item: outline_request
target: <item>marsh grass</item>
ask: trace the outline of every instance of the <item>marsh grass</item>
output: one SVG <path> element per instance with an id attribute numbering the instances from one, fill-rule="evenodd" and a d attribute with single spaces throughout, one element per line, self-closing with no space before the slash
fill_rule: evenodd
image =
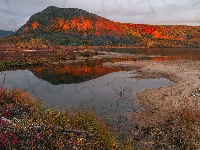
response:
<path id="1" fill-rule="evenodd" d="M 99 149 L 106 150 L 129 149 L 133 149 L 131 140 L 128 140 L 122 143 L 119 142 L 114 134 L 110 131 L 108 126 L 99 118 L 95 117 L 94 113 L 90 110 L 76 109 L 66 110 L 50 109 L 44 105 L 41 101 L 36 102 L 35 98 L 31 95 L 21 90 L 22 89 L 11 90 L 0 88 L 0 149 L 63 149 L 68 150 L 79 149 L 93 150 Z"/>
<path id="2" fill-rule="evenodd" d="M 55 48 L 43 50 L 26 51 L 25 49 L 21 49 L 15 50 L 17 49 L 11 50 L 9 48 L 7 49 L 1 50 L 1 45 L 0 48 L 0 71 L 8 70 L 13 69 L 30 67 L 37 66 L 41 66 L 48 65 L 54 62 L 55 63 L 66 62 L 64 61 L 71 60 L 77 60 L 81 57 L 85 57 L 86 59 L 96 55 L 104 55 L 104 53 L 88 49 L 89 50 L 85 50 L 81 47 L 77 48 Z"/>
<path id="3" fill-rule="evenodd" d="M 147 119 L 144 126 L 142 123 L 138 126 L 138 128 L 134 138 L 137 144 L 138 142 L 142 148 L 146 149 L 150 149 L 161 150 L 159 149 L 168 150 L 192 150 L 199 149 L 200 147 L 200 112 L 199 108 L 200 98 L 198 97 L 197 97 L 192 101 L 186 98 L 181 98 L 181 104 L 178 109 L 173 108 L 171 109 L 173 110 L 169 111 L 164 112 L 162 109 L 162 112 L 156 111 L 149 115 L 153 120 L 155 117 L 156 122 L 150 123 Z"/>

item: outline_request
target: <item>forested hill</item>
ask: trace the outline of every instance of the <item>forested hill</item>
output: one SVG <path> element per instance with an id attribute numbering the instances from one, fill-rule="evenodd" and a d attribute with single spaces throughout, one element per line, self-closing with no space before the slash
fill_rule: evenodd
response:
<path id="1" fill-rule="evenodd" d="M 26 24 L 19 28 L 12 37 L 7 38 L 0 41 L 1 44 L 10 43 L 14 44 L 18 47 L 27 48 L 45 48 L 49 46 L 56 46 L 60 45 L 64 46 L 73 45 L 79 46 L 79 45 L 102 46 L 121 46 L 144 47 L 199 47 L 199 41 L 198 43 L 200 27 L 196 26 L 165 25 L 132 24 L 130 23 L 123 23 L 115 22 L 94 14 L 88 12 L 81 9 L 73 8 L 61 8 L 50 6 L 42 11 L 37 13 L 30 17 Z"/>
<path id="2" fill-rule="evenodd" d="M 6 31 L 0 30 L 0 38 L 6 37 L 14 33 L 13 31 Z"/>

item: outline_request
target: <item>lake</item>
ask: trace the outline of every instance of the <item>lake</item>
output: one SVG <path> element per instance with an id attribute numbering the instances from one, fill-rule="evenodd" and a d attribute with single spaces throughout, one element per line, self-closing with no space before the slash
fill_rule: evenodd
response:
<path id="1" fill-rule="evenodd" d="M 109 52 L 125 53 L 136 54 L 141 54 L 145 55 L 140 59 L 157 60 L 200 60 L 200 49 L 198 48 L 106 48 L 104 49 L 97 49 L 97 50 Z"/>
<path id="2" fill-rule="evenodd" d="M 135 79 L 129 77 L 134 77 L 135 73 L 135 70 L 129 70 L 103 67 L 103 63 L 107 61 L 113 61 L 110 59 L 102 59 L 100 60 L 95 60 L 76 63 L 73 63 L 69 65 L 54 65 L 28 68 L 24 70 L 19 70 L 5 71 L 0 73 L 0 78 L 1 86 L 8 88 L 14 88 L 18 87 L 33 94 L 37 99 L 41 99 L 50 107 L 54 107 L 58 106 L 60 109 L 71 108 L 71 107 L 76 108 L 80 107 L 87 109 L 88 107 L 94 111 L 96 115 L 102 117 L 104 121 L 107 121 L 112 130 L 114 130 L 122 136 L 130 135 L 134 130 L 134 124 L 131 118 L 132 114 L 138 112 L 145 110 L 140 104 L 136 96 L 136 93 L 149 88 L 156 88 L 174 84 L 169 80 L 164 78 L 158 79 Z M 114 52 L 120 52 L 134 54 L 140 54 L 147 55 L 140 58 L 140 59 L 163 60 L 200 60 L 200 49 L 155 49 L 157 48 L 149 49 L 143 49 L 104 49 L 101 51 Z"/>
<path id="3" fill-rule="evenodd" d="M 128 78 L 134 76 L 134 70 L 128 71 L 123 69 L 119 69 L 109 68 L 103 67 L 104 60 L 95 60 L 93 61 L 89 61 L 77 63 L 69 65 L 57 65 L 38 67 L 29 68 L 25 70 L 4 71 L 0 73 L 0 77 L 1 85 L 6 88 L 16 88 L 18 87 L 26 91 L 31 93 L 38 99 L 42 99 L 48 106 L 53 108 L 57 106 L 61 109 L 70 108 L 72 107 L 75 108 L 81 107 L 85 109 L 89 108 L 93 110 L 96 114 L 98 116 L 102 117 L 104 121 L 108 122 L 112 130 L 120 131 L 126 136 L 129 131 L 133 131 L 134 127 L 132 122 L 131 117 L 134 112 L 138 112 L 143 111 L 142 107 L 139 103 L 136 97 L 136 93 L 145 89 L 150 88 L 154 88 L 174 84 L 167 79 L 143 79 L 141 80 Z"/>

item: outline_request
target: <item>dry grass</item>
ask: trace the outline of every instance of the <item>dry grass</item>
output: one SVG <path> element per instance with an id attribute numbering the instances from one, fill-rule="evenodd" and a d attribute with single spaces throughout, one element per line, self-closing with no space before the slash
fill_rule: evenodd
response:
<path id="1" fill-rule="evenodd" d="M 191 104 L 191 101 L 185 98 L 182 99 L 182 103 L 180 106 L 180 108 L 172 110 L 168 112 L 163 112 L 158 111 L 150 112 L 143 112 L 143 114 L 138 115 L 133 118 L 137 120 L 139 116 L 143 116 L 142 120 L 138 121 L 137 131 L 134 138 L 136 143 L 141 147 L 139 148 L 161 150 L 159 149 L 168 150 L 187 150 L 185 149 L 192 150 L 199 149 L 200 147 L 200 116 L 199 105 L 198 105 L 200 101 L 199 97 L 196 97 L 196 101 Z"/>

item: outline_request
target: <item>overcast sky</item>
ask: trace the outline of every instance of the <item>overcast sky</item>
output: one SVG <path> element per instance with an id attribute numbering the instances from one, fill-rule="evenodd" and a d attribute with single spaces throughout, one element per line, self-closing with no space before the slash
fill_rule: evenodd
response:
<path id="1" fill-rule="evenodd" d="M 0 30 L 6 30 L 15 31 L 21 26 L 27 22 L 30 16 L 44 9 L 49 6 L 55 6 L 63 8 L 78 8 L 83 9 L 87 11 L 107 18 L 118 22 L 135 23 L 158 24 L 170 24 L 195 25 L 200 26 L 200 0 L 1 0 L 0 5 Z"/>

